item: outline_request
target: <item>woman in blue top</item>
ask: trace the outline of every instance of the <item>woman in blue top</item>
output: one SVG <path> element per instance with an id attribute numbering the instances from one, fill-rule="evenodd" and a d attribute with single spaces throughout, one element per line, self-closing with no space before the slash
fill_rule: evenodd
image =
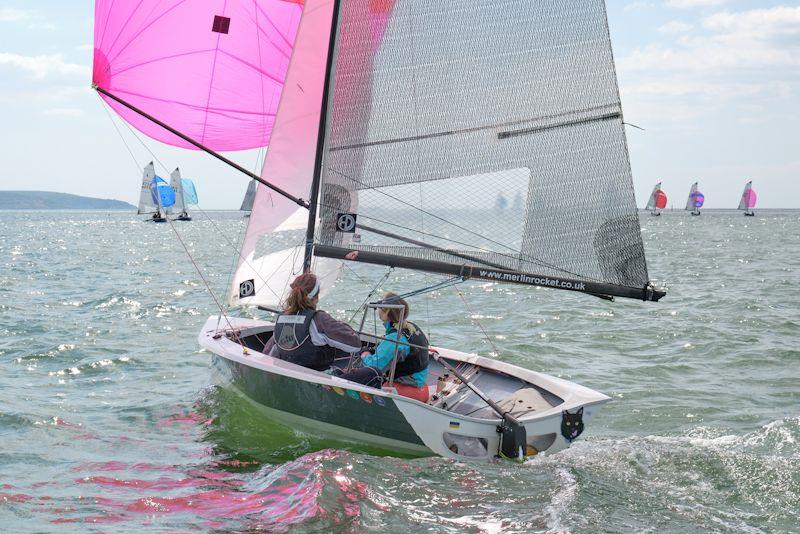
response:
<path id="1" fill-rule="evenodd" d="M 395 382 L 419 388 L 426 385 L 428 374 L 428 341 L 421 329 L 412 322 L 405 320 L 400 324 L 401 310 L 397 308 L 378 308 L 378 314 L 385 327 L 384 339 L 377 344 L 373 352 L 362 353 L 361 366 L 341 375 L 342 378 L 374 387 L 381 387 L 384 375 L 388 375 L 391 369 L 391 363 L 397 351 L 397 363 L 395 369 Z M 404 308 L 403 317 L 408 317 L 409 307 L 405 300 L 398 298 L 396 294 L 390 292 L 385 294 L 382 303 L 391 304 L 401 304 Z M 408 344 L 419 346 L 413 347 Z"/>

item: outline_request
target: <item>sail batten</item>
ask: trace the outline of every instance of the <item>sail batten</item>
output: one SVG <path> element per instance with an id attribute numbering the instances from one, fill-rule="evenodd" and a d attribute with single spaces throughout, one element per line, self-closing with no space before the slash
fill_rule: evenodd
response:
<path id="1" fill-rule="evenodd" d="M 636 206 L 615 72 L 603 0 L 578 0 L 577 6 L 553 0 L 532 3 L 524 1 L 461 0 L 445 3 L 405 0 L 377 2 L 342 0 L 330 123 L 320 201 L 321 225 L 316 236 L 317 249 L 340 255 L 370 253 L 384 258 L 404 255 L 414 259 L 475 268 L 483 265 L 518 273 L 533 272 L 555 277 L 574 272 L 574 278 L 624 287 L 645 288 L 649 282 Z M 375 230 L 349 246 L 345 243 L 361 224 L 355 221 L 366 220 Z M 500 193 L 521 199 L 512 209 L 490 202 Z M 409 247 L 409 240 L 389 237 L 396 228 L 422 244 Z"/>

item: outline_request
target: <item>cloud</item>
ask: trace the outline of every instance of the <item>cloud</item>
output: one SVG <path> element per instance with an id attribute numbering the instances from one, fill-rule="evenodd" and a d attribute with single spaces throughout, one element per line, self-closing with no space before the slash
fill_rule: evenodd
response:
<path id="1" fill-rule="evenodd" d="M 69 117 L 79 117 L 84 114 L 83 110 L 75 108 L 51 108 L 43 111 L 42 114 L 46 116 Z"/>
<path id="2" fill-rule="evenodd" d="M 780 69 L 800 66 L 800 8 L 779 7 L 733 13 L 726 12 L 713 14 L 703 20 L 703 27 L 711 32 L 700 36 L 680 36 L 672 46 L 652 45 L 637 50 L 619 61 L 621 70 L 634 71 L 650 71 L 661 70 L 686 72 L 691 71 L 709 74 L 734 74 L 741 75 L 743 70 L 759 70 L 780 76 L 784 74 Z"/>
<path id="3" fill-rule="evenodd" d="M 43 79 L 47 77 L 55 75 L 64 76 L 79 76 L 88 79 L 92 71 L 89 66 L 66 62 L 61 54 L 28 56 L 12 53 L 0 52 L 0 65 L 7 65 L 27 73 L 37 79 Z"/>
<path id="4" fill-rule="evenodd" d="M 792 112 L 800 95 L 800 78 L 795 74 L 800 68 L 800 7 L 777 6 L 769 9 L 759 9 L 736 12 L 717 12 L 704 17 L 691 33 L 677 21 L 667 23 L 658 30 L 663 34 L 675 36 L 672 42 L 645 45 L 618 59 L 618 65 L 627 110 L 632 121 L 676 124 L 712 114 L 720 110 L 735 114 L 741 122 L 763 120 L 764 116 Z"/>
<path id="5" fill-rule="evenodd" d="M 730 33 L 764 39 L 768 39 L 777 36 L 800 36 L 800 7 L 779 6 L 769 9 L 759 9 L 736 13 L 726 12 L 715 13 L 704 20 L 704 27 L 713 31 Z"/>
<path id="6" fill-rule="evenodd" d="M 658 28 L 658 32 L 670 35 L 675 35 L 688 32 L 692 30 L 694 26 L 680 21 L 674 20 L 665 24 Z"/>
<path id="7" fill-rule="evenodd" d="M 0 8 L 0 23 L 12 23 L 27 22 L 27 28 L 33 30 L 45 30 L 52 31 L 57 29 L 56 25 L 46 20 L 38 10 L 25 10 L 13 8 Z"/>
<path id="8" fill-rule="evenodd" d="M 34 17 L 35 12 L 28 10 L 23 10 L 12 8 L 0 8 L 0 22 L 15 22 L 30 19 Z"/>
<path id="9" fill-rule="evenodd" d="M 637 0 L 629 3 L 624 6 L 623 11 L 627 12 L 637 10 L 644 9 L 648 9 L 655 8 L 656 4 L 653 2 L 649 2 Z"/>
<path id="10" fill-rule="evenodd" d="M 682 9 L 700 7 L 709 7 L 718 6 L 726 3 L 728 0 L 667 0 L 666 5 L 670 7 Z"/>

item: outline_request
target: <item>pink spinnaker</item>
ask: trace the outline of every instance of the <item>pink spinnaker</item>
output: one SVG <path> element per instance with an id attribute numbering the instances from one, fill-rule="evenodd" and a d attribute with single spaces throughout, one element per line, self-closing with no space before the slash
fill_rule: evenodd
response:
<path id="1" fill-rule="evenodd" d="M 225 151 L 251 149 L 269 144 L 302 10 L 302 0 L 96 0 L 95 13 L 93 83 L 139 108 L 214 150 Z M 189 144 L 126 108 L 104 97 L 118 115 L 149 137 L 176 146 L 195 149 Z"/>
<path id="2" fill-rule="evenodd" d="M 743 195 L 743 201 L 747 209 L 753 209 L 757 202 L 757 195 L 755 191 L 749 188 Z"/>
<path id="3" fill-rule="evenodd" d="M 333 0 L 307 0 L 281 102 L 272 137 L 263 167 L 262 178 L 299 198 L 308 199 L 310 191 L 316 153 L 322 97 L 324 86 L 333 4 Z M 258 240 L 262 235 L 270 233 L 298 209 L 298 205 L 260 185 L 257 189 L 252 211 L 241 253 L 245 258 L 254 252 Z"/>

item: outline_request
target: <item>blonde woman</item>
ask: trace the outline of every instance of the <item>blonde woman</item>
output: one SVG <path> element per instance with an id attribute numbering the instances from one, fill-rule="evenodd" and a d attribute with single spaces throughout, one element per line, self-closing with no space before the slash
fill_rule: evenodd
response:
<path id="1" fill-rule="evenodd" d="M 427 385 L 429 356 L 427 338 L 420 328 L 412 322 L 404 319 L 401 323 L 401 316 L 407 319 L 409 312 L 408 303 L 393 293 L 387 292 L 380 303 L 403 306 L 403 314 L 399 308 L 381 307 L 377 311 L 385 329 L 384 339 L 377 344 L 373 352 L 362 354 L 361 366 L 340 377 L 374 387 L 380 387 L 384 377 L 390 371 L 392 360 L 397 352 L 397 363 L 395 369 L 395 385 L 402 394 L 417 398 L 421 392 L 403 392 L 409 388 L 424 390 L 424 395 L 427 399 Z"/>

